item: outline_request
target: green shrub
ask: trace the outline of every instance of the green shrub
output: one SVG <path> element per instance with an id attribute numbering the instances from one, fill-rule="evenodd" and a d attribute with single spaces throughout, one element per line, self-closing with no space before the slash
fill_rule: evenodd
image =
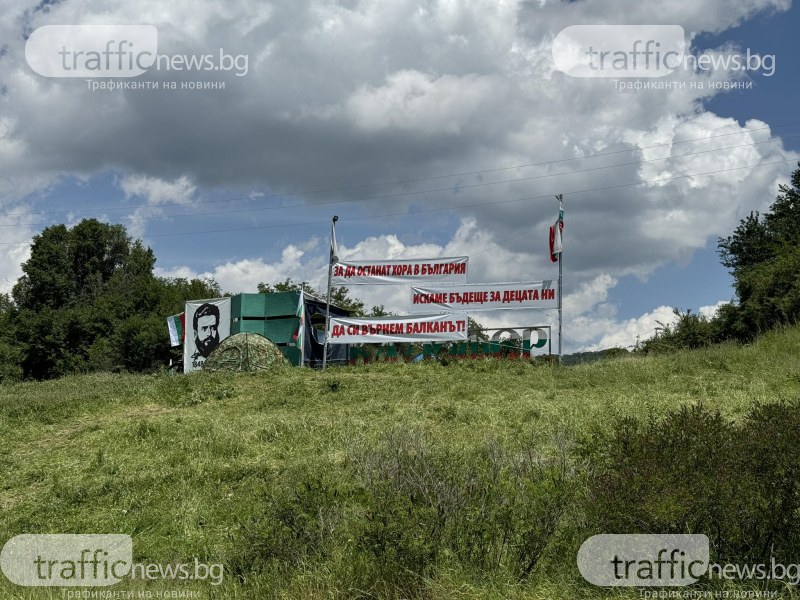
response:
<path id="1" fill-rule="evenodd" d="M 379 444 L 362 444 L 350 449 L 345 470 L 337 472 L 333 465 L 302 466 L 281 475 L 279 482 L 269 482 L 261 513 L 243 525 L 240 555 L 233 561 L 234 571 L 241 579 L 264 569 L 284 579 L 299 576 L 306 565 L 322 565 L 341 589 L 355 589 L 372 597 L 419 597 L 427 581 L 441 569 L 457 568 L 483 575 L 500 575 L 510 581 L 524 580 L 533 571 L 551 539 L 566 508 L 572 504 L 574 472 L 564 447 L 538 447 L 532 440 L 507 448 L 492 440 L 480 448 L 458 451 L 440 449 L 429 436 L 419 431 L 394 430 Z"/>
<path id="2" fill-rule="evenodd" d="M 717 561 L 745 563 L 768 562 L 771 556 L 789 563 L 796 562 L 800 554 L 800 529 L 796 523 L 800 508 L 798 489 L 800 481 L 800 405 L 779 404 L 757 405 L 739 425 L 699 406 L 686 407 L 668 414 L 664 419 L 643 425 L 626 418 L 617 424 L 613 436 L 603 444 L 602 458 L 590 480 L 588 509 L 591 528 L 597 533 L 703 533 L 710 538 L 713 557 Z"/>

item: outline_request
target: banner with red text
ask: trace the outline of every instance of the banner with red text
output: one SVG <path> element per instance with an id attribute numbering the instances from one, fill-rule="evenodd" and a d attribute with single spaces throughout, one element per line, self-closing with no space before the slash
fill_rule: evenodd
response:
<path id="1" fill-rule="evenodd" d="M 468 256 L 447 258 L 369 261 L 338 261 L 333 266 L 332 285 L 389 284 L 438 283 L 446 282 L 453 283 L 465 283 L 467 274 Z"/>
<path id="2" fill-rule="evenodd" d="M 474 284 L 455 286 L 427 287 L 412 287 L 412 311 L 422 311 L 429 312 L 433 310 L 462 311 L 479 311 L 503 309 L 554 309 L 558 308 L 557 295 L 557 287 L 551 279 L 537 282 L 492 284 Z"/>
<path id="3" fill-rule="evenodd" d="M 468 317 L 464 315 L 437 315 L 421 315 L 365 318 L 331 317 L 328 343 L 333 344 L 362 343 L 414 342 L 468 341 Z"/>

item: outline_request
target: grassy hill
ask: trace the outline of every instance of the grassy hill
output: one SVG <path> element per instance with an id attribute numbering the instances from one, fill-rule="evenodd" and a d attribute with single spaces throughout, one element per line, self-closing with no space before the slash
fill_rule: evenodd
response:
<path id="1" fill-rule="evenodd" d="M 0 541 L 22 533 L 124 533 L 133 536 L 135 561 L 169 564 L 198 560 L 225 565 L 222 585 L 179 581 L 124 581 L 110 590 L 201 592 L 202 598 L 301 598 L 418 596 L 432 598 L 557 598 L 636 597 L 609 593 L 583 583 L 574 565 L 581 534 L 585 473 L 593 461 L 584 448 L 625 416 L 645 421 L 684 405 L 699 403 L 733 421 L 741 420 L 756 402 L 792 401 L 800 394 L 800 328 L 767 335 L 749 347 L 727 346 L 660 357 L 628 357 L 560 369 L 521 362 L 471 361 L 449 364 L 377 365 L 320 371 L 287 369 L 267 375 L 198 374 L 191 376 L 87 375 L 46 382 L 0 385 Z M 63 598 L 61 591 L 16 587 L 0 576 L 0 598 Z"/>

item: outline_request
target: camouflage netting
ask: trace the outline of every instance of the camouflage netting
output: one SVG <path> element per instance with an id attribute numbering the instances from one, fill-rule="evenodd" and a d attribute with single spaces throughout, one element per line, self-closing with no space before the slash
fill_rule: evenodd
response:
<path id="1" fill-rule="evenodd" d="M 252 371 L 265 370 L 277 365 L 288 364 L 278 347 L 267 338 L 259 334 L 243 332 L 233 335 L 223 340 L 220 344 L 209 356 L 204 364 L 203 369 L 209 371 Z"/>

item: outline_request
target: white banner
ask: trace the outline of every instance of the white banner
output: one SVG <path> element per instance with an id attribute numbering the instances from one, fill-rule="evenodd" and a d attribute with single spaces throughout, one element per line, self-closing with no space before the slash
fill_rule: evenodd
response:
<path id="1" fill-rule="evenodd" d="M 333 266 L 332 285 L 389 284 L 434 283 L 446 282 L 455 283 L 465 283 L 467 274 L 468 256 L 430 259 L 386 260 L 380 261 L 338 261 Z"/>
<path id="2" fill-rule="evenodd" d="M 231 309 L 231 298 L 188 301 L 185 306 L 185 323 L 186 329 L 183 354 L 184 362 L 184 372 L 196 371 L 201 369 L 206 359 L 219 343 L 230 335 Z"/>
<path id="3" fill-rule="evenodd" d="M 331 317 L 329 343 L 334 344 L 357 343 L 419 342 L 452 341 L 466 341 L 468 337 L 468 317 L 464 315 L 421 315 L 363 318 Z"/>
<path id="4" fill-rule="evenodd" d="M 551 279 L 537 282 L 494 284 L 474 284 L 458 286 L 424 287 L 412 287 L 412 310 L 427 311 L 436 310 L 459 311 L 475 311 L 505 309 L 557 309 L 557 287 Z"/>

